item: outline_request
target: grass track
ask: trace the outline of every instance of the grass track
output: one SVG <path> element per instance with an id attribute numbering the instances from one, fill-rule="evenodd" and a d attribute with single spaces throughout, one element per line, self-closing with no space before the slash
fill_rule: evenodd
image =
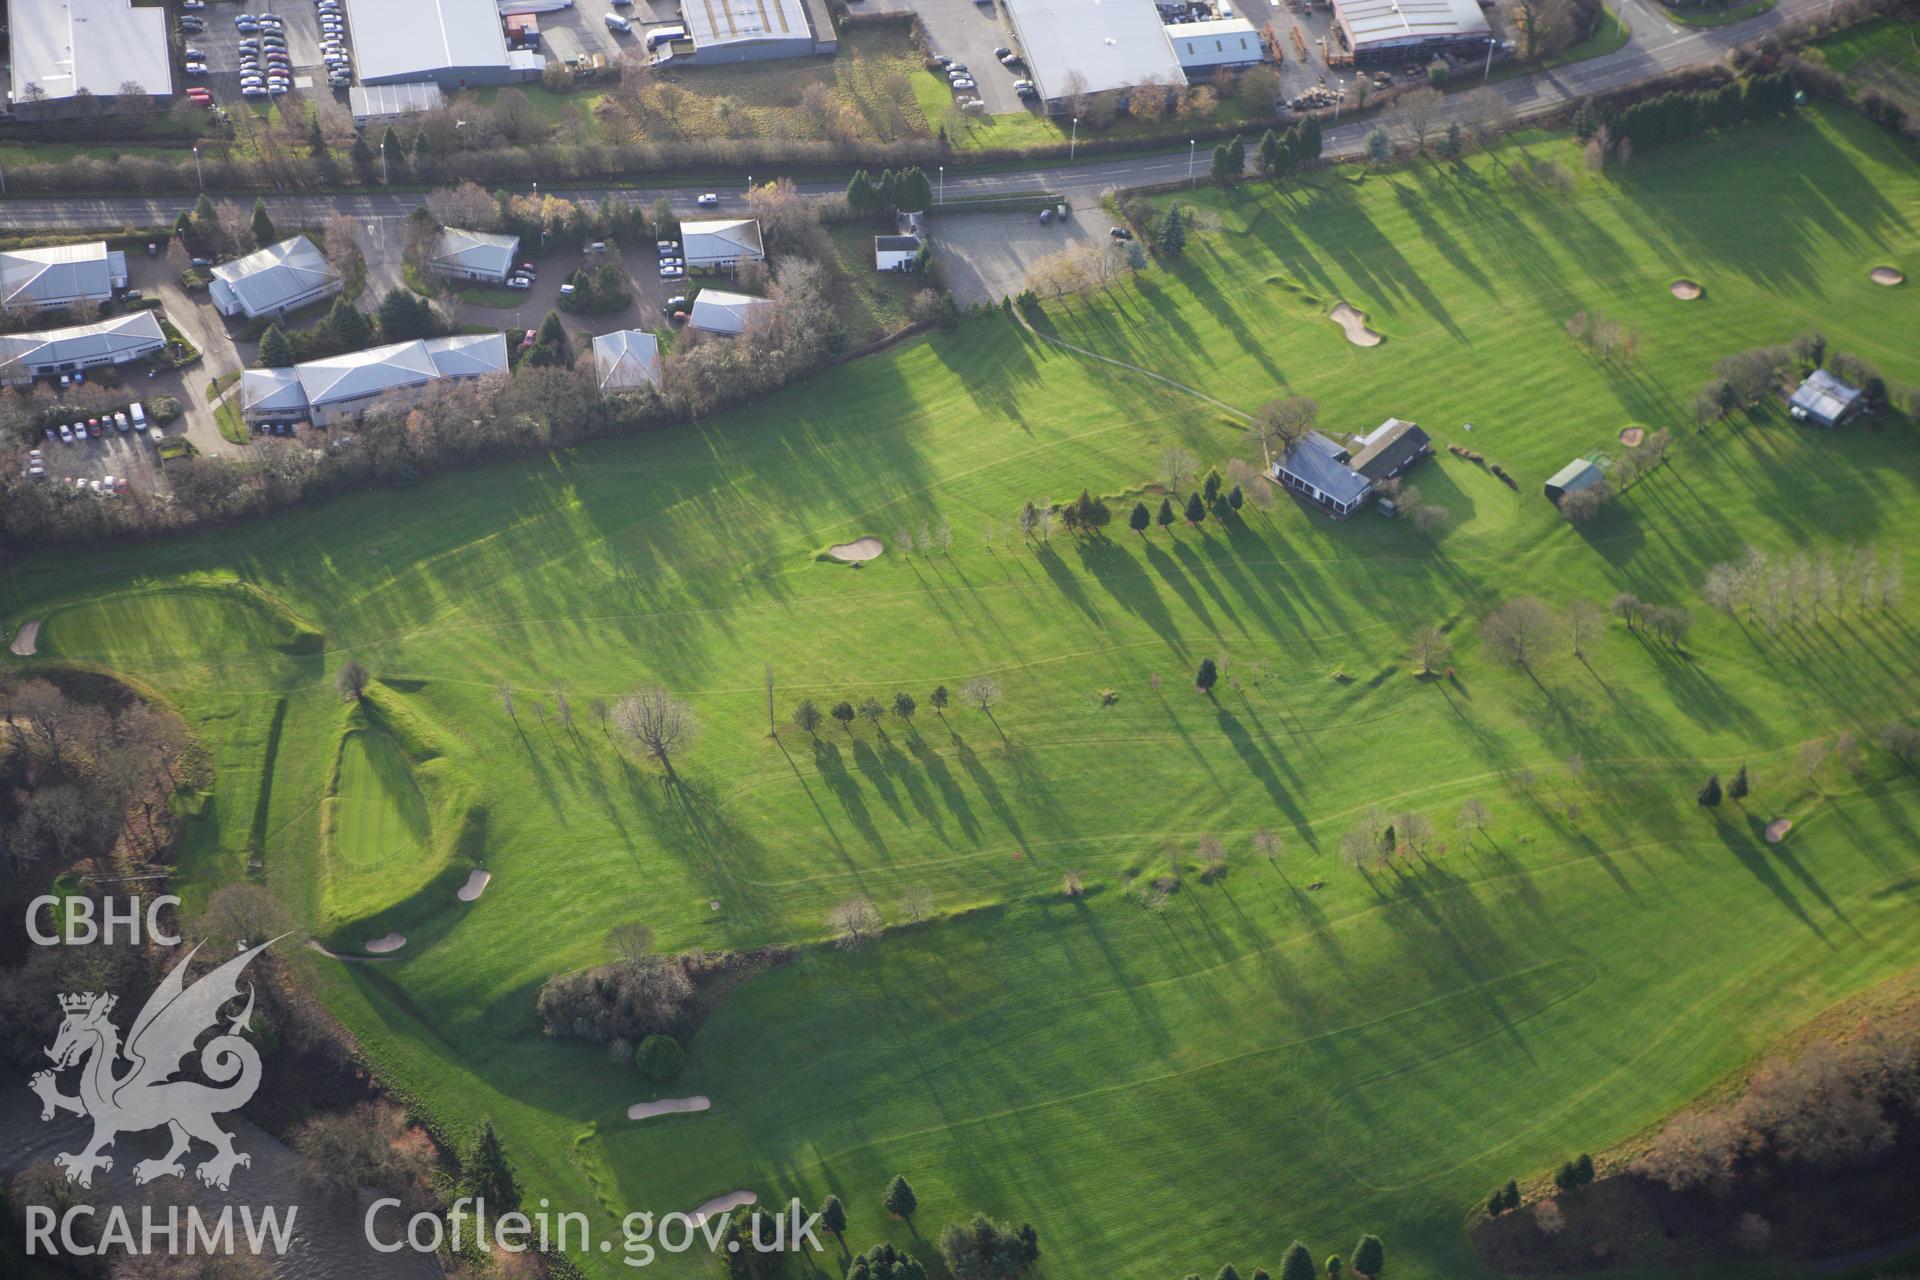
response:
<path id="1" fill-rule="evenodd" d="M 1101 297 L 1050 310 L 1052 335 L 1249 410 L 1277 394 L 1311 393 L 1334 430 L 1404 415 L 1509 467 L 1519 493 L 1450 458 L 1411 477 L 1457 519 L 1435 542 L 1369 514 L 1337 526 L 1285 504 L 1224 528 L 1017 548 L 998 532 L 1026 497 L 1137 493 L 1170 443 L 1222 463 L 1238 443 L 1232 416 L 1166 383 L 1061 348 L 988 316 L 706 424 L 341 500 L 263 526 L 137 549 L 65 550 L 17 564 L 0 593 L 8 617 L 44 616 L 47 653 L 130 670 L 177 699 L 214 748 L 219 788 L 199 831 L 210 875 L 247 844 L 273 701 L 286 701 L 267 803 L 268 878 L 316 919 L 327 918 L 317 811 L 342 716 L 329 674 L 357 657 L 444 755 L 425 762 L 484 797 L 488 893 L 470 908 L 416 906 L 406 951 L 383 965 L 317 966 L 315 975 L 386 1075 L 457 1133 L 491 1114 L 530 1187 L 565 1207 L 683 1209 L 735 1188 L 847 1199 L 857 1248 L 884 1230 L 912 1248 L 975 1206 L 1038 1223 L 1051 1277 L 1156 1277 L 1272 1263 L 1296 1234 L 1325 1254 L 1379 1229 L 1402 1277 L 1478 1276 L 1458 1224 L 1490 1187 L 1640 1130 L 1813 1014 L 1911 964 L 1919 807 L 1910 778 L 1876 755 L 1862 778 L 1797 771 L 1800 742 L 1916 713 L 1913 610 L 1812 620 L 1773 639 L 1703 616 L 1683 656 L 1613 627 L 1583 663 L 1559 654 L 1528 677 L 1479 654 L 1471 620 L 1509 594 L 1694 602 L 1703 568 L 1751 543 L 1776 551 L 1870 543 L 1914 573 L 1920 473 L 1913 423 L 1814 435 L 1770 421 L 1679 433 L 1672 462 L 1579 532 L 1555 520 L 1537 485 L 1569 457 L 1610 450 L 1626 422 L 1675 425 L 1718 354 L 1816 326 L 1902 380 L 1920 379 L 1911 293 L 1868 285 L 1869 265 L 1920 260 L 1920 174 L 1897 144 L 1852 116 L 1820 114 L 1645 154 L 1621 177 L 1577 176 L 1566 194 L 1514 184 L 1504 167 L 1525 148 L 1580 170 L 1570 143 L 1529 136 L 1474 164 L 1191 197 L 1203 218 L 1187 259 Z M 815 939 L 832 902 L 865 891 L 895 918 L 905 891 L 925 887 L 944 918 L 853 954 L 820 949 L 740 990 L 703 1029 L 675 1093 L 707 1092 L 714 1110 L 631 1126 L 623 1110 L 648 1092 L 596 1047 L 552 1043 L 533 1025 L 532 993 L 555 969 L 602 960 L 605 927 L 639 917 L 675 948 Z M 650 678 L 689 697 L 708 729 L 672 787 L 618 758 L 585 708 Z M 1339 832 L 1371 802 L 1430 814 L 1451 847 L 1430 869 L 1362 877 L 1335 866 Z M 915 691 L 917 722 L 767 739 L 761 664 L 774 664 L 781 702 Z M 1643 336 L 1634 366 L 1594 363 L 1564 336 L 1574 309 L 1605 309 Z M 1453 628 L 1457 682 L 1411 680 L 1403 638 L 1427 622 Z M 925 691 L 991 670 L 1007 690 L 996 713 L 927 710 Z M 1752 765 L 1755 797 L 1709 820 L 1690 801 L 1703 773 Z M 898 1170 L 921 1192 L 920 1236 L 879 1221 L 877 1191 Z M 871 532 L 894 548 L 859 571 L 813 560 L 824 544 Z M 1336 298 L 1365 310 L 1389 342 L 1357 351 L 1324 316 Z M 949 554 L 902 556 L 897 529 L 947 519 L 956 537 Z M 1179 859 L 1186 879 L 1163 913 L 1138 907 L 1133 888 Z M 1227 878 L 1198 884 L 1190 849 L 1203 831 L 1227 841 Z M 1485 797 L 1495 826 L 1470 842 L 1449 821 L 1464 797 Z M 1228 660 L 1214 701 L 1184 687 L 1201 655 Z M 281 613 L 234 593 L 180 591 L 221 574 L 254 585 Z M 559 682 L 577 711 L 571 728 L 535 711 Z M 1273 867 L 1245 851 L 1262 825 L 1287 843 Z M 1708 285 L 1702 303 L 1678 304 L 1664 286 L 1684 274 Z M 1776 813 L 1797 822 L 1784 846 L 1758 836 Z M 1085 898 L 1059 896 L 1067 871 L 1084 872 Z"/>

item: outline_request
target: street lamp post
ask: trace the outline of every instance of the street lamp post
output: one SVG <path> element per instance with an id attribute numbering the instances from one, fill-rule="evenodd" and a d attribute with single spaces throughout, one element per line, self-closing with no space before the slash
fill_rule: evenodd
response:
<path id="1" fill-rule="evenodd" d="M 1489 37 L 1487 42 L 1488 46 L 1485 70 L 1483 73 L 1483 83 L 1486 83 L 1490 78 L 1490 70 L 1492 54 L 1496 45 L 1496 41 L 1493 37 Z"/>
<path id="2" fill-rule="evenodd" d="M 199 190 L 204 193 L 204 179 L 201 166 L 200 151 L 197 145 L 192 148 L 196 169 L 196 176 Z"/>
<path id="3" fill-rule="evenodd" d="M 937 198 L 939 202 L 944 203 L 944 165 L 938 166 L 939 178 L 939 193 Z"/>
<path id="4" fill-rule="evenodd" d="M 1196 140 L 1190 138 L 1190 148 L 1188 178 L 1190 189 L 1194 180 L 1194 172 L 1196 149 Z"/>
<path id="5" fill-rule="evenodd" d="M 1337 126 L 1345 95 L 1345 83 L 1335 76 L 1336 109 L 1333 123 Z"/>
<path id="6" fill-rule="evenodd" d="M 1072 133 L 1070 141 L 1070 160 L 1071 162 L 1077 149 L 1077 132 L 1078 116 L 1073 116 L 1072 127 Z"/>

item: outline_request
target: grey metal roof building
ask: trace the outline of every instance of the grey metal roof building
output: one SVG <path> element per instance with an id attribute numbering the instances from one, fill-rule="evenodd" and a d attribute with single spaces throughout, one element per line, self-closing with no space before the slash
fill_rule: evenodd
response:
<path id="1" fill-rule="evenodd" d="M 128 275 L 124 252 L 109 249 L 103 240 L 78 244 L 0 251 L 0 306 L 9 309 L 44 309 L 110 300 L 115 289 L 127 285 Z"/>
<path id="2" fill-rule="evenodd" d="M 824 6 L 811 5 L 805 0 L 681 0 L 682 23 L 693 46 L 692 60 L 697 64 L 726 63 L 801 56 L 832 51 L 838 43 Z"/>
<path id="3" fill-rule="evenodd" d="M 712 332 L 733 335 L 743 333 L 749 321 L 756 311 L 775 306 L 769 299 L 712 289 L 704 289 L 695 297 L 688 322 L 692 327 Z"/>
<path id="4" fill-rule="evenodd" d="M 165 349 L 166 340 L 156 313 L 143 309 L 99 322 L 34 333 L 0 334 L 0 385 L 20 385 L 34 378 L 84 370 L 102 365 L 126 363 Z"/>
<path id="5" fill-rule="evenodd" d="M 1311 432 L 1286 450 L 1273 464 L 1273 477 L 1290 488 L 1307 496 L 1337 516 L 1346 516 L 1360 505 L 1372 488 L 1373 481 L 1351 469 L 1347 449 L 1318 432 Z"/>
<path id="6" fill-rule="evenodd" d="M 593 337 L 592 346 L 600 391 L 604 393 L 632 390 L 659 382 L 661 364 L 657 337 L 646 330 L 627 329 Z"/>
<path id="7" fill-rule="evenodd" d="M 683 221 L 680 225 L 684 260 L 689 267 L 732 266 L 742 259 L 759 260 L 765 258 L 761 230 L 757 220 L 739 220 Z"/>
<path id="8" fill-rule="evenodd" d="M 1604 479 L 1604 473 L 1598 465 L 1586 458 L 1578 458 L 1569 463 L 1544 483 L 1543 490 L 1546 496 L 1557 503 L 1565 495 L 1588 488 Z"/>
<path id="9" fill-rule="evenodd" d="M 306 417 L 319 426 L 361 415 L 385 402 L 445 381 L 507 374 L 509 366 L 504 334 L 493 332 L 408 341 L 308 362 L 285 369 L 251 370 L 243 373 L 240 390 L 242 411 L 251 421 L 272 417 Z"/>
<path id="10" fill-rule="evenodd" d="M 407 117 L 444 107 L 446 96 L 437 81 L 351 86 L 348 91 L 350 112 L 356 126 L 363 126 L 371 122 Z"/>
<path id="11" fill-rule="evenodd" d="M 1374 483 L 1396 476 L 1423 457 L 1432 453 L 1430 436 L 1415 423 L 1391 418 L 1360 440 L 1361 447 L 1349 460 L 1348 467 Z"/>
<path id="12" fill-rule="evenodd" d="M 1492 34 L 1486 18 L 1476 0 L 1333 0 L 1333 32 L 1358 60 L 1408 60 L 1450 49 L 1484 50 Z"/>
<path id="13" fill-rule="evenodd" d="M 358 77 L 363 85 L 434 81 L 446 89 L 505 84 L 520 78 L 510 60 L 499 12 L 493 0 L 346 0 Z"/>
<path id="14" fill-rule="evenodd" d="M 137 83 L 152 97 L 170 96 L 174 88 L 164 6 L 133 5 L 127 0 L 8 0 L 10 100 L 17 108 L 33 101 L 28 85 L 36 86 L 47 102 L 70 99 L 81 89 L 102 100 L 117 98 L 124 83 Z"/>
<path id="15" fill-rule="evenodd" d="M 1092 93 L 1129 88 L 1153 79 L 1165 84 L 1181 84 L 1185 75 L 1154 0 L 1006 0 L 1005 6 L 1041 98 L 1053 109 L 1072 93 L 1076 73 L 1081 91 Z"/>
<path id="16" fill-rule="evenodd" d="M 472 231 L 458 228 L 443 228 L 428 267 L 438 274 L 498 283 L 504 281 L 513 268 L 520 248 L 520 239 L 516 236 Z"/>
<path id="17" fill-rule="evenodd" d="M 1822 427 L 1835 427 L 1854 417 L 1865 407 L 1864 392 L 1843 381 L 1824 369 L 1815 369 L 1800 385 L 1789 400 L 1789 413 L 1797 420 L 1810 421 Z"/>
<path id="18" fill-rule="evenodd" d="M 218 311 L 228 316 L 244 313 L 248 318 L 282 314 L 341 292 L 345 284 L 341 274 L 306 236 L 297 236 L 212 268 L 211 297 Z"/>

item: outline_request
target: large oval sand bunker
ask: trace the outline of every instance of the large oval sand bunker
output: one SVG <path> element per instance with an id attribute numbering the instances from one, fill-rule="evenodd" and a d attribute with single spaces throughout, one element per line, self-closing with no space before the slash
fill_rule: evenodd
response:
<path id="1" fill-rule="evenodd" d="M 710 1100 L 705 1094 L 687 1097 L 663 1099 L 653 1102 L 632 1104 L 628 1109 L 628 1119 L 633 1120 L 642 1120 L 661 1115 L 700 1112 L 710 1109 Z"/>
<path id="2" fill-rule="evenodd" d="M 469 879 L 456 891 L 459 901 L 472 902 L 479 898 L 491 881 L 491 873 L 483 869 L 476 868 L 470 874 Z"/>
<path id="3" fill-rule="evenodd" d="M 1365 347 L 1378 346 L 1383 339 L 1382 335 L 1367 327 L 1365 314 L 1342 300 L 1329 313 L 1330 318 L 1342 328 L 1348 340 L 1355 345 Z"/>
<path id="4" fill-rule="evenodd" d="M 392 932 L 368 941 L 364 948 L 366 952 L 376 955 L 390 954 L 399 950 L 407 944 L 405 936 L 397 932 Z"/>
<path id="5" fill-rule="evenodd" d="M 884 544 L 876 537 L 862 537 L 845 543 L 836 544 L 828 548 L 827 553 L 830 557 L 841 562 L 854 563 L 869 561 L 878 557 L 884 550 Z"/>
<path id="6" fill-rule="evenodd" d="M 1689 301 L 1698 299 L 1703 295 L 1704 289 L 1699 283 L 1688 279 L 1680 279 L 1674 281 L 1669 287 L 1671 294 L 1677 299 Z"/>
<path id="7" fill-rule="evenodd" d="M 1904 283 L 1905 277 L 1901 271 L 1889 266 L 1879 266 L 1872 269 L 1869 274 L 1870 281 L 1878 285 L 1892 287 Z"/>

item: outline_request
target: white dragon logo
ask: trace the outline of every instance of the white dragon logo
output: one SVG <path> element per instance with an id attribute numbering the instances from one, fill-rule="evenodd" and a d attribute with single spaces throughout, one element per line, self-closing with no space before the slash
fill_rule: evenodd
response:
<path id="1" fill-rule="evenodd" d="M 259 1053 L 240 1033 L 247 1027 L 255 1002 L 250 984 L 245 1008 L 199 1050 L 200 1072 L 214 1084 L 172 1079 L 205 1031 L 218 1027 L 222 1007 L 239 996 L 238 975 L 255 956 L 273 944 L 271 940 L 238 955 L 188 987 L 185 974 L 198 946 L 169 971 L 136 1017 L 124 1047 L 109 1016 L 118 1001 L 112 994 L 65 994 L 59 999 L 66 1015 L 53 1046 L 46 1051 L 56 1066 L 35 1074 L 29 1085 L 43 1103 L 41 1118 L 48 1121 L 62 1110 L 93 1119 L 93 1136 L 81 1153 L 60 1153 L 53 1162 L 77 1185 L 90 1188 L 95 1169 L 111 1171 L 113 1158 L 103 1153 L 120 1133 L 168 1127 L 172 1148 L 162 1158 L 139 1161 L 134 1170 L 136 1184 L 186 1173 L 180 1160 L 197 1138 L 215 1148 L 215 1154 L 195 1169 L 199 1179 L 210 1187 L 226 1190 L 235 1167 L 250 1164 L 250 1157 L 233 1149 L 232 1136 L 215 1124 L 214 1114 L 239 1108 L 253 1096 L 262 1078 Z M 58 1093 L 56 1074 L 84 1061 L 77 1097 Z M 131 1065 L 123 1074 L 114 1074 L 122 1057 Z"/>

